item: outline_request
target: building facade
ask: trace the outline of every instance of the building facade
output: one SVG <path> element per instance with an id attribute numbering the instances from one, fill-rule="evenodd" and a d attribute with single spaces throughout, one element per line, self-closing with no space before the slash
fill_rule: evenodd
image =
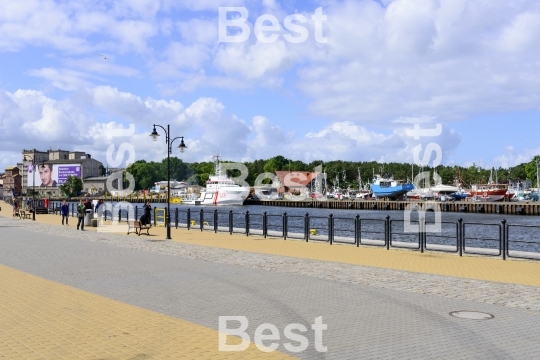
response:
<path id="1" fill-rule="evenodd" d="M 19 168 L 14 166 L 5 168 L 5 173 L 3 181 L 3 188 L 6 193 L 14 193 L 16 196 L 20 196 L 22 192 L 22 177 L 19 172 Z"/>
<path id="2" fill-rule="evenodd" d="M 20 169 L 22 192 L 27 194 L 29 190 L 35 189 L 37 194 L 47 196 L 61 196 L 62 193 L 59 187 L 69 175 L 80 177 L 84 184 L 84 179 L 101 176 L 103 173 L 103 164 L 90 156 L 92 155 L 79 151 L 68 151 L 59 149 L 55 150 L 41 151 L 34 149 L 28 150 L 23 148 L 22 155 L 22 162 L 17 165 Z M 45 169 L 50 168 L 51 182 L 48 186 L 44 186 L 39 173 L 41 168 Z M 33 162 L 37 168 L 32 167 Z"/>

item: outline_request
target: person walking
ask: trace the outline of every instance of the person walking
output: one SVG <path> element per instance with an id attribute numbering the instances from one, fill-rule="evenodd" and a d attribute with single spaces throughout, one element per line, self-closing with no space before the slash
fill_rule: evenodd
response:
<path id="1" fill-rule="evenodd" d="M 69 206 L 66 201 L 67 200 L 63 200 L 63 203 L 61 207 L 62 223 L 63 226 L 64 224 L 64 220 L 65 218 L 65 223 L 68 227 L 69 210 Z"/>
<path id="2" fill-rule="evenodd" d="M 78 221 L 77 225 L 77 229 L 78 231 L 80 226 L 81 231 L 84 231 L 84 225 L 85 207 L 83 200 L 81 199 L 79 204 L 77 207 Z"/>
<path id="3" fill-rule="evenodd" d="M 13 201 L 13 217 L 18 216 L 19 216 L 18 209 L 19 211 L 19 207 L 17 198 L 16 197 Z"/>

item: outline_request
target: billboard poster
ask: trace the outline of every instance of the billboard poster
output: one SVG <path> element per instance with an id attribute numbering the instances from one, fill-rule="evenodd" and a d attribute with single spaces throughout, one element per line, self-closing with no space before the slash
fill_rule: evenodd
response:
<path id="1" fill-rule="evenodd" d="M 32 165 L 28 165 L 27 180 L 27 186 L 31 187 L 34 186 L 34 179 L 36 187 L 56 187 L 63 184 L 67 180 L 68 176 L 74 176 L 81 178 L 81 164 L 45 164 L 43 165 L 36 165 L 36 169 L 34 170 Z"/>

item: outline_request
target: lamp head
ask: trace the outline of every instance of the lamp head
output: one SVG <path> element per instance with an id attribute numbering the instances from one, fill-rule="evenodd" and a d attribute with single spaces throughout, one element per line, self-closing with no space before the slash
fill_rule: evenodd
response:
<path id="1" fill-rule="evenodd" d="M 183 136 L 182 138 L 181 136 L 181 141 L 179 146 L 178 147 L 181 153 L 185 153 L 184 152 L 187 147 L 184 142 Z"/>
<path id="2" fill-rule="evenodd" d="M 157 132 L 155 127 L 154 125 L 152 133 L 149 135 L 152 137 L 153 141 L 157 141 L 158 137 L 160 136 Z"/>

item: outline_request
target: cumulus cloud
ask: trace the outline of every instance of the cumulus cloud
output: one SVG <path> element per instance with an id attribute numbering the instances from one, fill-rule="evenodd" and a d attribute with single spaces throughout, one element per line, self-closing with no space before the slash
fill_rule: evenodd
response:
<path id="1" fill-rule="evenodd" d="M 412 148 L 422 142 L 415 141 L 406 130 L 411 126 L 405 125 L 388 134 L 379 133 L 348 121 L 335 123 L 314 131 L 303 133 L 279 126 L 265 116 L 255 116 L 248 122 L 227 111 L 222 102 L 215 98 L 200 98 L 187 106 L 173 100 L 148 98 L 144 99 L 131 93 L 105 86 L 100 86 L 60 101 L 55 100 L 38 91 L 24 90 L 0 93 L 0 151 L 10 153 L 11 158 L 25 148 L 47 149 L 59 147 L 86 151 L 105 163 L 107 149 L 112 143 L 117 147 L 126 141 L 136 150 L 136 159 L 160 160 L 166 156 L 165 134 L 161 128 L 156 129 L 162 136 L 159 141 L 153 142 L 149 135 L 153 124 L 170 125 L 172 138 L 184 136 L 188 151 L 181 156 L 186 161 L 196 161 L 209 160 L 212 155 L 219 154 L 230 160 L 251 160 L 281 155 L 306 161 L 321 159 L 326 161 L 339 159 L 346 160 L 412 161 Z M 453 152 L 460 140 L 460 136 L 453 130 L 443 127 L 443 131 L 438 141 L 445 155 Z M 118 129 L 124 129 L 129 135 L 118 136 Z M 6 160 L 2 160 L 0 166 L 7 166 Z"/>

